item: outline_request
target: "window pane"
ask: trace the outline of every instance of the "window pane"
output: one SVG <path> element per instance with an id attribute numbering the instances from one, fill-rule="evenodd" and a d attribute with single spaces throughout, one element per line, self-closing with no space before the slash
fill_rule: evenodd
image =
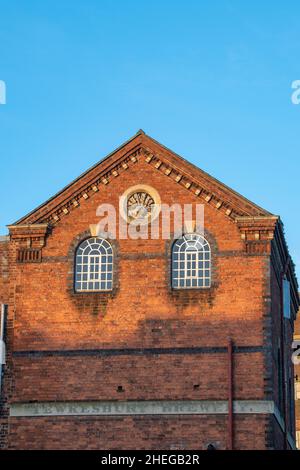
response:
<path id="1" fill-rule="evenodd" d="M 211 266 L 210 255 L 210 247 L 206 240 L 198 234 L 187 234 L 181 239 L 177 240 L 173 246 L 172 253 L 172 286 L 175 288 L 201 288 L 210 287 L 210 270 Z"/>
<path id="2" fill-rule="evenodd" d="M 77 254 L 75 260 L 75 270 L 76 276 L 75 285 L 76 291 L 102 291 L 112 290 L 112 283 L 113 257 L 112 248 L 109 242 L 106 240 L 94 237 L 81 243 L 77 250 Z M 101 282 L 98 282 L 101 278 Z"/>

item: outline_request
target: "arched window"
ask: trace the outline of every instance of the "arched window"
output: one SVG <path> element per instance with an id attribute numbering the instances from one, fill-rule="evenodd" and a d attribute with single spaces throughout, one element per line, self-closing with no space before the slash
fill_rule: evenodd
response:
<path id="1" fill-rule="evenodd" d="M 75 291 L 107 291 L 112 290 L 113 282 L 113 252 L 112 247 L 108 241 L 104 239 L 96 237 L 92 237 L 82 242 L 78 247 L 76 252 L 75 271 Z"/>
<path id="2" fill-rule="evenodd" d="M 174 242 L 172 250 L 172 287 L 176 289 L 195 288 L 208 288 L 211 284 L 211 252 L 209 243 L 200 235 L 194 233 L 185 235 L 181 238 Z"/>

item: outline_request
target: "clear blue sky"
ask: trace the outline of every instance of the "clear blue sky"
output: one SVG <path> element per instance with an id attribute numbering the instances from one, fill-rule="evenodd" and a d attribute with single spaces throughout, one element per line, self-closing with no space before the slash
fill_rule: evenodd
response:
<path id="1" fill-rule="evenodd" d="M 251 1 L 103 0 L 54 0 L 32 1 L 0 0 L 0 79 L 7 83 L 7 105 L 0 105 L 0 142 L 1 178 L 0 233 L 7 233 L 6 226 L 41 203 L 141 128 L 152 136 L 263 207 L 282 216 L 290 249 L 295 262 L 300 266 L 299 234 L 300 107 L 291 103 L 291 82 L 300 78 L 300 1 Z"/>

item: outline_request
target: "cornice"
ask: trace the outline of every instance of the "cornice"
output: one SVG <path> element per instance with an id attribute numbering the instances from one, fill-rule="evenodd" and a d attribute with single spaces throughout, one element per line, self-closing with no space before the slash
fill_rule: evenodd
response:
<path id="1" fill-rule="evenodd" d="M 20 240 L 30 238 L 42 238 L 46 236 L 48 229 L 48 224 L 46 223 L 38 223 L 34 224 L 12 225 L 8 225 L 8 227 L 10 235 L 10 239 L 13 240 Z"/>
<path id="2" fill-rule="evenodd" d="M 274 231 L 278 221 L 279 217 L 275 216 L 258 216 L 250 217 L 246 216 L 244 217 L 237 217 L 235 220 L 238 227 L 241 233 L 241 238 L 245 240 L 272 240 L 274 237 Z"/>
<path id="3" fill-rule="evenodd" d="M 40 262 L 42 258 L 42 249 L 45 245 L 47 235 L 49 231 L 49 226 L 46 222 L 42 224 L 35 224 L 13 225 L 8 225 L 10 240 L 16 244 L 16 258 L 17 262 Z"/>
<path id="4" fill-rule="evenodd" d="M 276 226 L 278 221 L 278 216 L 253 216 L 251 217 L 247 216 L 242 217 L 237 217 L 235 221 L 239 229 L 241 235 L 241 239 L 245 242 L 245 251 L 249 254 L 257 255 L 261 254 L 262 255 L 271 253 L 271 241 L 273 240 Z"/>

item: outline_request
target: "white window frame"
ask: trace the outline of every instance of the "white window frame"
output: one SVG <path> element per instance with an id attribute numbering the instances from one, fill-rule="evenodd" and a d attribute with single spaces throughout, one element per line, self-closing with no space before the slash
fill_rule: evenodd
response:
<path id="1" fill-rule="evenodd" d="M 203 289 L 211 287 L 211 250 L 208 241 L 202 236 L 195 233 L 186 234 L 174 243 L 172 249 L 172 266 L 171 270 L 172 280 L 172 289 Z"/>
<path id="2" fill-rule="evenodd" d="M 113 250 L 111 244 L 105 239 L 97 237 L 92 237 L 81 242 L 76 251 L 75 266 L 75 292 L 111 291 L 113 287 Z"/>

